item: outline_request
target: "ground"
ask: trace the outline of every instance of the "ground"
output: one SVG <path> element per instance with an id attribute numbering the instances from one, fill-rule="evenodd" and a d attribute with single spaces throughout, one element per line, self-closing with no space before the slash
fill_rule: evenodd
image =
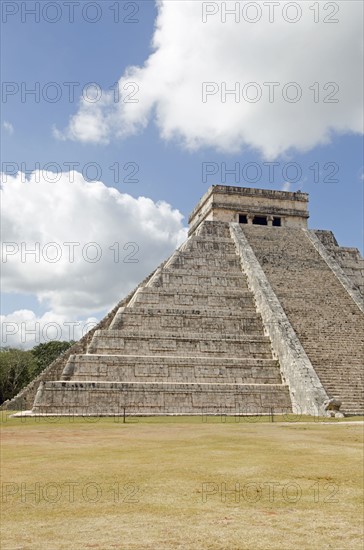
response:
<path id="1" fill-rule="evenodd" d="M 210 550 L 215 549 L 238 550 L 312 550 L 317 549 L 362 550 L 363 520 L 363 423 L 358 419 L 351 423 L 334 420 L 305 422 L 292 417 L 286 422 L 259 418 L 157 418 L 127 420 L 94 418 L 12 419 L 2 412 L 2 550 L 116 549 L 121 550 Z"/>

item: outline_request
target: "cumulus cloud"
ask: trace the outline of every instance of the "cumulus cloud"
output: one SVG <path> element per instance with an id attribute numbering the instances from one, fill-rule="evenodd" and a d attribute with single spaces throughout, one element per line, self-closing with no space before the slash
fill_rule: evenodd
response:
<path id="1" fill-rule="evenodd" d="M 186 230 L 183 226 L 181 213 L 165 202 L 155 202 L 145 197 L 134 198 L 100 182 L 87 182 L 79 172 L 59 173 L 55 182 L 55 173 L 32 172 L 28 180 L 21 172 L 14 176 L 2 175 L 3 236 L 2 259 L 3 291 L 33 294 L 52 314 L 64 316 L 71 320 L 109 308 L 135 286 L 176 248 L 186 237 Z"/>
<path id="2" fill-rule="evenodd" d="M 9 314 L 0 316 L 1 344 L 2 347 L 14 347 L 28 349 L 40 343 L 45 343 L 53 340 L 68 341 L 73 340 L 77 341 L 96 325 L 98 321 L 95 317 L 90 317 L 82 320 L 72 319 L 64 315 L 59 315 L 50 311 L 38 317 L 32 310 L 19 310 Z"/>
<path id="3" fill-rule="evenodd" d="M 291 182 L 284 182 L 281 187 L 281 190 L 284 191 L 290 191 L 291 189 Z"/>
<path id="4" fill-rule="evenodd" d="M 292 149 L 304 151 L 329 141 L 333 133 L 362 132 L 362 3 L 350 0 L 332 3 L 329 10 L 316 3 L 316 12 L 310 2 L 296 2 L 297 7 L 284 11 L 285 3 L 280 2 L 271 16 L 267 3 L 253 2 L 256 7 L 244 12 L 245 2 L 206 2 L 194 1 L 174 2 L 158 1 L 158 14 L 153 41 L 153 52 L 142 67 L 129 67 L 119 80 L 120 99 L 116 101 L 114 92 L 103 92 L 100 102 L 92 103 L 83 98 L 78 111 L 71 119 L 65 131 L 54 130 L 56 136 L 85 142 L 106 143 L 111 139 L 140 132 L 153 117 L 162 137 L 168 140 L 177 139 L 187 148 L 213 147 L 221 151 L 236 152 L 245 148 L 254 148 L 267 158 L 274 158 Z M 223 23 L 223 5 L 231 10 L 237 5 L 241 16 L 227 15 Z M 210 94 L 202 101 L 203 83 L 210 83 Z M 227 91 L 236 89 L 238 96 L 230 94 L 223 96 L 224 86 Z M 203 19 L 202 14 L 208 3 L 210 14 Z M 259 20 L 252 22 L 260 14 Z"/>

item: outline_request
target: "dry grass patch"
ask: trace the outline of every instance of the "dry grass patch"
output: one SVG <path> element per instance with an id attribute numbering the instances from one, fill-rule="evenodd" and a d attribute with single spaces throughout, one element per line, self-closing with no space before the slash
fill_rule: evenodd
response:
<path id="1" fill-rule="evenodd" d="M 92 422 L 82 419 L 5 419 L 2 426 L 2 550 L 19 549 L 40 550 L 59 549 L 182 550 L 274 550 L 310 549 L 362 550 L 363 516 L 362 500 L 363 424 L 280 423 L 210 420 L 203 422 L 199 418 L 142 419 L 124 424 L 113 419 L 96 419 Z"/>

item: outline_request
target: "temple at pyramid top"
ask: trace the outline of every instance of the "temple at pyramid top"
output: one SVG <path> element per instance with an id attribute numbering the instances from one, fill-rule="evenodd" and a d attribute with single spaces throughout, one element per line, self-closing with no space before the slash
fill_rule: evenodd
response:
<path id="1" fill-rule="evenodd" d="M 220 185 L 212 185 L 193 209 L 189 219 L 190 233 L 191 235 L 203 221 L 212 221 L 235 222 L 246 224 L 303 228 L 307 228 L 308 210 L 308 194 L 300 192 L 290 192 Z"/>

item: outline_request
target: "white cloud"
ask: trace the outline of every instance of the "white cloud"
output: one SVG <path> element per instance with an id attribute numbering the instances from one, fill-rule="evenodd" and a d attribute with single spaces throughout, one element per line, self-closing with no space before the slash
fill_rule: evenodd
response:
<path id="1" fill-rule="evenodd" d="M 202 23 L 202 1 L 171 2 L 164 0 L 158 2 L 159 10 L 153 42 L 154 51 L 142 67 L 129 67 L 119 81 L 123 99 L 116 103 L 112 92 L 104 92 L 99 103 L 87 103 L 84 99 L 64 132 L 54 131 L 57 136 L 85 142 L 104 143 L 116 137 L 122 137 L 142 130 L 153 116 L 164 140 L 178 139 L 188 148 L 212 147 L 233 153 L 245 147 L 252 147 L 268 158 L 274 158 L 293 148 L 304 151 L 329 141 L 333 133 L 362 132 L 362 3 L 350 0 L 333 3 L 329 10 L 321 6 L 319 15 L 313 11 L 311 2 L 298 2 L 303 14 L 295 24 L 285 21 L 294 17 L 294 11 L 282 13 L 284 2 L 275 8 L 274 23 L 269 23 L 268 10 L 262 3 L 252 2 L 262 8 L 262 18 L 255 23 L 249 23 L 255 12 L 250 10 L 238 24 L 228 15 L 226 24 L 221 22 L 222 5 L 232 9 L 237 2 L 210 2 L 212 8 L 219 11 Z M 255 103 L 245 101 L 235 102 L 233 95 L 228 95 L 224 104 L 221 100 L 222 81 L 229 90 L 239 83 L 241 89 L 249 82 L 257 83 L 262 91 L 262 99 Z M 282 94 L 284 86 L 295 81 L 302 91 L 302 99 L 294 104 L 284 100 Z M 202 103 L 202 82 L 215 82 L 218 92 Z M 263 82 L 278 82 L 273 103 L 269 102 L 269 89 Z M 294 87 L 285 88 L 286 97 L 293 97 Z M 338 103 L 322 102 L 331 95 Z M 337 23 L 323 23 L 324 19 L 338 19 Z M 320 93 L 317 104 L 313 99 L 319 87 Z M 338 14 L 332 14 L 332 8 L 336 4 L 339 8 Z M 337 83 L 324 90 L 324 85 L 329 82 Z M 253 96 L 254 88 L 244 90 Z M 246 2 L 239 2 L 241 11 Z M 314 22 L 314 16 L 319 17 L 319 23 Z"/>
<path id="2" fill-rule="evenodd" d="M 81 320 L 71 319 L 67 316 L 62 315 L 58 315 L 52 312 L 47 312 L 41 316 L 37 316 L 32 310 L 19 310 L 9 314 L 0 316 L 1 328 L 1 347 L 16 347 L 26 349 L 32 348 L 35 345 L 53 340 L 67 341 L 72 340 L 78 340 L 96 325 L 98 321 L 95 317 L 91 317 Z"/>
<path id="3" fill-rule="evenodd" d="M 290 191 L 291 187 L 291 182 L 287 181 L 282 184 L 281 189 L 283 191 Z"/>
<path id="4" fill-rule="evenodd" d="M 9 135 L 12 135 L 14 133 L 14 129 L 13 125 L 9 122 L 8 121 L 4 121 L 3 124 L 3 126 L 6 131 Z"/>
<path id="5" fill-rule="evenodd" d="M 3 291 L 34 294 L 43 305 L 55 315 L 66 316 L 70 320 L 108 309 L 135 286 L 176 248 L 186 237 L 186 230 L 183 226 L 181 213 L 164 202 L 156 202 L 144 197 L 134 198 L 100 182 L 91 183 L 84 180 L 80 173 L 74 172 L 58 174 L 59 181 L 54 182 L 55 173 L 33 172 L 27 181 L 21 172 L 14 176 L 2 175 L 3 238 L 2 263 Z"/>

